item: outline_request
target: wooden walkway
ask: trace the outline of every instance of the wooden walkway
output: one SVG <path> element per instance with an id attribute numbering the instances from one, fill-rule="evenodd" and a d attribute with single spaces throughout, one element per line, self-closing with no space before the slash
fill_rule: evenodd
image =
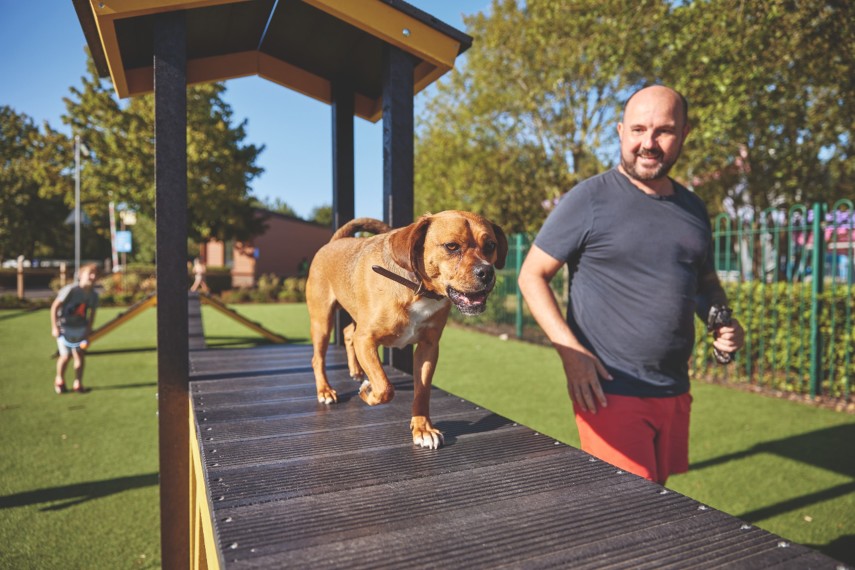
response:
<path id="1" fill-rule="evenodd" d="M 330 378 L 342 401 L 334 406 L 317 404 L 310 362 L 311 346 L 283 345 L 245 349 L 204 349 L 199 312 L 191 307 L 191 388 L 202 461 L 220 566 L 226 568 L 639 568 L 844 568 L 841 564 L 809 548 L 789 542 L 679 494 L 619 470 L 580 451 L 435 388 L 432 398 L 432 419 L 445 434 L 445 446 L 437 451 L 413 447 L 408 427 L 412 394 L 411 376 L 389 369 L 397 394 L 391 405 L 368 407 L 356 396 L 358 384 L 349 379 L 343 350 L 330 347 Z"/>

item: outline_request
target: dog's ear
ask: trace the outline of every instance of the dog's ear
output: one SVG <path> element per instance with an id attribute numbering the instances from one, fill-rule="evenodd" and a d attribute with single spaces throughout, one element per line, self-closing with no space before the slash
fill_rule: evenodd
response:
<path id="1" fill-rule="evenodd" d="M 504 268 L 508 251 L 508 241 L 506 236 L 501 227 L 494 223 L 491 223 L 495 235 L 497 240 L 497 257 L 495 265 L 496 270 Z"/>
<path id="2" fill-rule="evenodd" d="M 418 273 L 418 265 L 417 267 L 418 253 L 424 248 L 424 242 L 430 221 L 429 217 L 423 216 L 414 223 L 399 230 L 392 233 L 389 238 L 389 242 L 393 259 L 398 265 L 407 270 Z"/>

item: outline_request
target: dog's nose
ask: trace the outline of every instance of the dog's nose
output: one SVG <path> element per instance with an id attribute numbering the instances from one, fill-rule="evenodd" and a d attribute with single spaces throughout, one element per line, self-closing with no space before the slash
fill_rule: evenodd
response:
<path id="1" fill-rule="evenodd" d="M 490 265 L 482 264 L 484 265 L 479 265 L 474 268 L 473 271 L 475 275 L 479 280 L 485 284 L 491 282 L 494 276 L 494 268 Z"/>

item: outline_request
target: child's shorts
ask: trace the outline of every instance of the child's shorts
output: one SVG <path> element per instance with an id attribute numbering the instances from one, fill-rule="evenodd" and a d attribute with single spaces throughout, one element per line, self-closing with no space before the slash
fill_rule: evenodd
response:
<path id="1" fill-rule="evenodd" d="M 67 357 L 71 352 L 76 350 L 79 351 L 85 348 L 86 339 L 82 339 L 76 342 L 68 340 L 62 333 L 57 339 L 57 347 L 60 356 Z"/>
<path id="2" fill-rule="evenodd" d="M 624 470 L 664 485 L 670 475 L 688 471 L 689 420 L 692 398 L 688 393 L 676 397 L 656 398 L 641 398 L 606 394 L 608 407 L 599 407 L 596 414 L 581 411 L 575 404 L 576 420 L 583 450 Z"/>

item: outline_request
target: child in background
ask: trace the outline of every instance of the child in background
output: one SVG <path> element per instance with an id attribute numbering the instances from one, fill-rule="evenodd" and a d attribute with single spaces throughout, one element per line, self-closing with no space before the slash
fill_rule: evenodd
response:
<path id="1" fill-rule="evenodd" d="M 75 375 L 72 389 L 80 394 L 85 391 L 82 383 L 84 366 L 84 351 L 88 344 L 88 337 L 91 333 L 98 301 L 98 296 L 94 289 L 98 268 L 96 264 L 87 264 L 80 268 L 77 282 L 61 288 L 51 307 L 51 318 L 52 336 L 56 338 L 59 355 L 54 386 L 57 395 L 66 392 L 64 376 L 70 358 L 73 354 Z"/>

